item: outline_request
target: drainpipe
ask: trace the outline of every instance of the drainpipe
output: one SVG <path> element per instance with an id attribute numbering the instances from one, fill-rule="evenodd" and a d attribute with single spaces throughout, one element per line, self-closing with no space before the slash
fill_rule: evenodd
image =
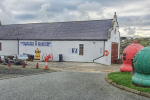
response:
<path id="1" fill-rule="evenodd" d="M 102 57 L 104 57 L 104 53 L 103 55 L 93 60 L 93 62 L 98 59 Z M 105 40 L 104 42 L 103 53 L 105 49 Z"/>
<path id="2" fill-rule="evenodd" d="M 17 37 L 18 45 L 18 56 L 19 54 L 19 39 Z"/>

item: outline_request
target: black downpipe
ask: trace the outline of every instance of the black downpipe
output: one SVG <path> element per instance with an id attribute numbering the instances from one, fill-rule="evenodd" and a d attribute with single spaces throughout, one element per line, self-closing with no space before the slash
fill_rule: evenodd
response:
<path id="1" fill-rule="evenodd" d="M 93 62 L 98 59 L 104 56 L 104 53 L 103 55 L 93 60 Z M 105 40 L 104 42 L 103 53 L 105 49 Z"/>
<path id="2" fill-rule="evenodd" d="M 17 37 L 18 45 L 18 56 L 19 54 L 19 41 Z"/>

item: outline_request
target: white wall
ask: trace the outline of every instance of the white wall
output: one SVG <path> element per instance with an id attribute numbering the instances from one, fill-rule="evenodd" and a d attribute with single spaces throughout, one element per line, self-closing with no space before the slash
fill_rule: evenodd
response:
<path id="1" fill-rule="evenodd" d="M 109 38 L 105 43 L 105 50 L 108 50 L 109 51 L 109 55 L 108 56 L 104 56 L 94 61 L 95 62 L 107 65 L 111 65 L 111 54 L 112 46 L 112 42 L 118 43 L 118 58 L 119 60 L 120 52 L 120 35 L 118 31 L 119 29 L 118 28 L 120 27 L 116 27 L 117 25 L 116 20 L 113 27 L 113 31 L 112 29 L 111 34 L 110 40 Z M 116 29 L 116 35 L 115 32 L 115 27 Z"/>
<path id="2" fill-rule="evenodd" d="M 107 40 L 110 42 L 113 42 L 118 43 L 118 58 L 119 60 L 120 50 L 120 33 L 117 31 L 119 31 L 119 27 L 115 27 L 118 25 L 117 24 L 116 20 L 113 27 L 113 30 L 111 32 L 111 38 Z M 115 29 L 116 28 L 116 35 L 115 33 Z"/>
<path id="3" fill-rule="evenodd" d="M 107 50 L 109 53 L 109 55 L 108 56 L 104 56 L 94 61 L 95 62 L 107 65 L 111 65 L 111 42 L 107 41 L 105 43 L 105 49 L 103 50 Z"/>
<path id="4" fill-rule="evenodd" d="M 103 50 L 107 50 L 109 51 L 109 55 L 96 60 L 94 61 L 96 62 L 108 65 L 112 64 L 111 63 L 111 46 L 111 42 L 107 41 L 105 43 L 105 49 L 103 48 L 104 46 L 104 41 L 44 41 L 47 42 L 51 42 L 52 44 L 52 46 L 23 46 L 19 44 L 19 54 L 28 53 L 26 54 L 31 54 L 35 55 L 35 51 L 38 47 L 41 51 L 41 55 L 40 58 L 42 61 L 42 56 L 44 53 L 48 54 L 52 53 L 54 61 L 58 61 L 59 59 L 59 54 L 63 54 L 63 57 L 64 61 L 70 61 L 87 62 L 93 62 L 93 60 L 103 55 Z M 0 51 L 0 55 L 7 55 L 18 54 L 18 41 L 16 40 L 12 41 L 14 40 L 8 41 L 10 40 L 2 40 L 0 41 L 2 44 L 2 51 Z M 83 55 L 79 55 L 79 44 L 84 44 L 84 50 Z M 19 43 L 22 42 L 36 42 L 33 40 L 20 40 Z M 78 52 L 76 53 L 72 53 L 72 48 L 77 48 Z M 100 53 L 100 48 L 102 48 L 102 50 Z"/>
<path id="5" fill-rule="evenodd" d="M 104 51 L 102 51 L 102 53 L 100 53 L 100 48 L 102 48 L 102 50 L 103 50 L 103 45 L 104 44 L 103 41 L 49 41 L 53 44 L 52 45 L 51 47 L 43 46 L 45 47 L 37 46 L 19 46 L 19 50 L 20 54 L 27 53 L 27 54 L 31 54 L 35 55 L 35 51 L 38 47 L 41 51 L 41 55 L 40 59 L 42 60 L 42 55 L 45 53 L 50 54 L 48 53 L 52 53 L 53 55 L 53 57 L 54 61 L 58 61 L 59 59 L 59 54 L 63 54 L 63 60 L 66 61 L 70 61 L 87 62 L 93 62 L 94 59 L 99 57 L 103 55 L 103 52 Z M 84 51 L 83 55 L 79 55 L 79 48 L 79 44 L 84 44 Z M 78 51 L 75 55 L 75 53 L 72 53 L 72 48 L 77 48 L 78 50 Z M 22 40 L 19 42 L 25 42 L 25 40 Z M 30 41 L 32 42 L 31 40 L 26 40 L 26 41 L 30 42 Z M 36 41 L 33 41 L 33 43 L 34 42 Z M 47 40 L 46 42 L 48 42 Z"/>
<path id="6" fill-rule="evenodd" d="M 18 41 L 16 40 L 0 40 L 2 46 L 1 50 L 2 49 L 0 52 L 0 55 L 11 55 L 18 54 Z"/>

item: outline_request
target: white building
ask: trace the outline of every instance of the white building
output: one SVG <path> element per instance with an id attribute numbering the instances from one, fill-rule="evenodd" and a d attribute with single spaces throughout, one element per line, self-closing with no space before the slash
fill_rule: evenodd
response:
<path id="1" fill-rule="evenodd" d="M 24 53 L 31 54 L 35 55 L 35 51 L 38 47 L 41 51 L 41 60 L 44 53 L 51 54 L 53 54 L 53 60 L 58 62 L 59 58 L 59 54 L 63 54 L 63 60 L 66 61 L 88 62 L 95 62 L 108 65 L 112 65 L 110 64 L 115 62 L 113 61 L 119 58 L 120 42 L 120 40 L 119 25 L 118 25 L 116 13 L 115 14 L 113 19 L 101 20 L 79 21 L 64 22 L 44 23 L 21 24 L 9 25 L 0 25 L 0 55 L 5 55 L 22 54 Z M 106 56 L 103 54 L 104 50 L 108 50 L 109 54 L 109 55 Z"/>

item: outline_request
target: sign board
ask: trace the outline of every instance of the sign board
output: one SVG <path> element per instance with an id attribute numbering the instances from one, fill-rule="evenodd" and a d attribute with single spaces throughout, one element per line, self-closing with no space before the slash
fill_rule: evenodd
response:
<path id="1" fill-rule="evenodd" d="M 18 59 L 28 59 L 28 56 L 26 55 L 18 55 Z"/>
<path id="2" fill-rule="evenodd" d="M 77 53 L 77 48 L 72 48 L 72 53 Z"/>
<path id="3" fill-rule="evenodd" d="M 38 42 L 38 46 L 51 46 L 51 42 Z"/>
<path id="4" fill-rule="evenodd" d="M 34 42 L 20 42 L 20 46 L 34 46 Z"/>

